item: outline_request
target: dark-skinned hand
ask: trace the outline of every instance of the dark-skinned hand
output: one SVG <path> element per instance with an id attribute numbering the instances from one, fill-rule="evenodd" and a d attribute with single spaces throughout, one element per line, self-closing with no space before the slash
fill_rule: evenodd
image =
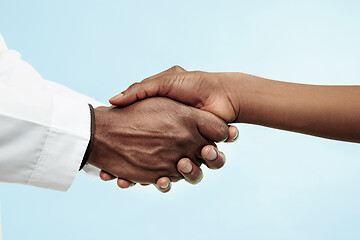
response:
<path id="1" fill-rule="evenodd" d="M 139 83 L 135 83 L 126 90 L 110 99 L 110 104 L 121 106 L 125 106 L 142 99 L 157 96 L 164 96 L 189 105 L 212 113 L 230 123 L 239 116 L 238 106 L 234 106 L 237 102 L 234 98 L 234 93 L 228 90 L 231 86 L 224 86 L 222 81 L 220 75 L 197 71 L 189 72 L 178 66 L 175 66 L 170 69 L 148 78 Z M 178 165 L 178 169 L 189 182 L 189 176 L 197 181 L 192 180 L 191 183 L 196 184 L 202 179 L 202 169 L 196 168 L 185 174 L 181 169 L 190 169 L 191 162 L 187 159 L 181 159 Z M 208 154 L 213 152 L 209 150 L 216 151 L 216 157 L 214 161 L 225 163 L 225 155 L 210 146 L 205 146 L 202 152 L 202 157 L 205 162 L 209 159 Z M 159 190 L 165 192 L 170 190 L 170 179 L 164 177 L 158 180 L 157 186 Z M 228 138 L 225 142 L 233 142 L 237 140 L 239 133 L 235 126 L 230 126 Z M 117 183 L 120 188 L 127 188 L 136 184 L 123 179 L 118 179 Z M 99 176 L 106 181 L 116 178 L 103 170 Z"/>
<path id="2" fill-rule="evenodd" d="M 134 103 L 126 108 L 110 107 L 102 107 L 95 109 L 95 136 L 92 151 L 88 162 L 93 165 L 102 169 L 102 174 L 107 173 L 133 183 L 150 184 L 157 184 L 164 177 L 168 177 L 174 182 L 185 177 L 177 170 L 182 160 L 191 160 L 193 170 L 203 162 L 202 156 L 215 149 L 215 160 L 219 154 L 213 141 L 221 141 L 227 139 L 229 134 L 228 127 L 224 121 L 207 112 L 199 110 L 165 98 L 153 98 Z M 215 161 L 206 165 L 212 168 L 220 168 L 224 162 Z"/>

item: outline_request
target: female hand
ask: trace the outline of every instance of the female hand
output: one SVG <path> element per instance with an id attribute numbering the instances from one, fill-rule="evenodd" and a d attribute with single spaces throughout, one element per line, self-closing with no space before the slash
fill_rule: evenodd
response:
<path id="1" fill-rule="evenodd" d="M 228 122 L 233 122 L 239 118 L 240 112 L 240 105 L 243 100 L 237 89 L 239 78 L 239 73 L 211 73 L 196 71 L 189 72 L 178 66 L 175 66 L 170 69 L 148 78 L 139 83 L 135 83 L 123 92 L 110 99 L 111 104 L 119 106 L 126 106 L 138 100 L 156 96 L 160 96 L 167 97 L 191 106 L 210 112 Z"/>

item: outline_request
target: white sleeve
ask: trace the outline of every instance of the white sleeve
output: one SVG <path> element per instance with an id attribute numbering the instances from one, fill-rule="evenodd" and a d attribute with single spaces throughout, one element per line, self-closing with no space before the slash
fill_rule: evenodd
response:
<path id="1" fill-rule="evenodd" d="M 99 103 L 87 97 L 58 84 L 44 80 L 29 64 L 21 60 L 20 54 L 12 50 L 8 50 L 0 34 L 0 181 L 18 183 L 64 191 L 68 189 L 75 178 L 87 147 L 90 136 L 90 111 L 87 103 L 91 103 L 96 107 Z"/>

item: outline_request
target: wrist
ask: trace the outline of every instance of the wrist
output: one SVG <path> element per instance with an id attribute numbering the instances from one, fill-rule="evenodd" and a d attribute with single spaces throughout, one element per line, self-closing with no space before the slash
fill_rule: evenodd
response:
<path id="1" fill-rule="evenodd" d="M 93 117 L 94 121 L 93 125 L 93 129 L 92 146 L 90 154 L 89 152 L 88 163 L 89 163 L 97 167 L 99 167 L 97 161 L 98 157 L 96 156 L 98 151 L 99 145 L 99 140 L 98 142 L 99 135 L 102 131 L 101 128 L 103 124 L 102 125 L 102 120 L 103 118 L 101 109 L 105 107 L 98 107 L 94 109 L 93 110 Z"/>
<path id="2" fill-rule="evenodd" d="M 272 96 L 273 92 L 271 89 L 273 88 L 272 82 L 274 81 L 243 73 L 228 73 L 228 77 L 230 86 L 229 89 L 231 89 L 230 99 L 238 104 L 234 104 L 236 113 L 236 117 L 234 122 L 241 123 L 245 123 L 258 124 L 262 119 L 264 110 L 268 112 L 267 106 L 271 105 L 273 100 Z"/>
<path id="3" fill-rule="evenodd" d="M 89 157 L 91 153 L 93 144 L 95 127 L 95 118 L 94 109 L 92 105 L 91 104 L 87 104 L 89 105 L 90 115 L 90 137 L 88 145 L 82 161 L 80 167 L 79 166 L 79 171 L 83 169 L 83 168 L 88 161 Z"/>
<path id="4" fill-rule="evenodd" d="M 114 135 L 120 134 L 120 125 L 114 122 L 121 122 L 123 114 L 118 114 L 121 109 L 117 109 L 113 107 L 108 107 L 102 106 L 94 109 L 94 115 L 95 121 L 94 130 L 94 134 L 92 150 L 89 157 L 88 162 L 90 164 L 101 169 L 109 172 L 112 162 L 107 160 L 109 160 L 110 152 L 118 149 L 122 144 L 118 141 L 121 139 L 117 139 L 116 144 L 111 140 Z M 116 148 L 113 147 L 116 145 Z M 116 159 L 120 159 L 119 157 Z"/>
<path id="5" fill-rule="evenodd" d="M 237 90 L 241 99 L 239 100 L 240 104 L 240 112 L 239 117 L 236 122 L 246 123 L 272 127 L 282 128 L 289 114 L 289 110 L 293 108 L 294 103 L 293 102 L 298 92 L 297 85 L 263 78 L 241 73 L 237 75 Z"/>
<path id="6" fill-rule="evenodd" d="M 250 106 L 251 108 L 252 98 L 254 98 L 254 90 L 255 88 L 253 79 L 251 79 L 252 76 L 243 73 L 235 72 L 225 72 L 221 73 L 215 73 L 219 75 L 216 77 L 220 80 L 223 90 L 226 94 L 225 98 L 231 103 L 233 113 L 230 113 L 233 117 L 230 122 L 234 122 L 241 123 L 247 122 L 253 117 L 249 116 L 251 112 Z"/>

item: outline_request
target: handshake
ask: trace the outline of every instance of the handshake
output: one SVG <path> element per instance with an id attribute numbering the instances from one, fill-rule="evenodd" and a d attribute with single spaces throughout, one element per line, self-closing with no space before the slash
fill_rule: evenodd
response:
<path id="1" fill-rule="evenodd" d="M 99 107 L 94 109 L 94 118 L 95 126 L 91 152 L 87 162 L 101 169 L 100 178 L 106 181 L 118 178 L 118 187 L 127 188 L 138 183 L 142 185 L 154 184 L 162 192 L 169 192 L 172 183 L 184 179 L 190 183 L 195 184 L 201 181 L 203 175 L 200 167 L 204 162 L 210 169 L 219 169 L 225 164 L 225 155 L 218 150 L 215 142 L 225 141 L 230 142 L 235 141 L 238 135 L 236 127 L 226 125 L 226 121 L 230 122 L 236 119 L 238 114 L 228 96 L 228 92 L 221 89 L 222 84 L 214 78 L 205 79 L 205 72 L 188 72 L 177 65 L 166 71 L 133 85 L 124 92 L 114 97 L 109 101 L 115 106 L 109 107 Z"/>
<path id="2" fill-rule="evenodd" d="M 77 171 L 78 162 L 87 144 L 87 149 L 80 168 L 88 163 L 100 169 L 100 179 L 107 181 L 117 178 L 118 187 L 127 188 L 137 183 L 144 185 L 153 184 L 162 192 L 170 191 L 171 183 L 184 179 L 190 183 L 197 184 L 202 178 L 201 164 L 213 169 L 219 169 L 225 164 L 225 155 L 217 149 L 216 142 L 222 141 L 233 142 L 238 138 L 238 130 L 229 123 L 247 123 L 337 140 L 360 143 L 360 86 L 340 86 L 299 84 L 272 80 L 237 72 L 212 73 L 197 71 L 187 71 L 180 67 L 176 66 L 133 85 L 123 92 L 110 99 L 111 107 L 91 108 L 91 138 L 88 142 L 89 124 L 88 110 L 85 102 L 91 100 L 76 93 L 72 93 L 62 87 L 45 80 L 15 53 L 8 50 L 0 35 L 0 59 L 5 67 L 0 75 L 1 94 L 0 109 L 1 142 L 0 155 L 0 182 L 13 182 L 61 190 L 66 190 L 70 185 Z M 73 145 L 73 151 L 62 152 Z M 73 97 L 78 100 L 78 104 L 72 102 Z M 79 115 L 79 119 L 72 118 Z"/>
<path id="3" fill-rule="evenodd" d="M 234 142 L 238 136 L 238 130 L 232 126 L 228 127 L 227 123 L 248 123 L 338 140 L 360 143 L 360 86 L 321 86 L 290 83 L 271 80 L 241 73 L 225 73 L 189 72 L 176 66 L 131 86 L 125 91 L 109 100 L 114 107 L 103 107 L 95 109 L 95 134 L 93 147 L 88 162 L 103 170 L 99 176 L 104 180 L 110 180 L 117 177 L 119 187 L 126 188 L 136 183 L 145 184 L 156 184 L 160 191 L 165 192 L 170 190 L 171 182 L 175 182 L 183 178 L 189 182 L 194 184 L 200 181 L 202 177 L 200 166 L 203 162 L 211 169 L 221 168 L 225 162 L 225 155 L 217 149 L 215 142 L 222 141 Z M 158 96 L 157 98 L 143 99 Z"/>

